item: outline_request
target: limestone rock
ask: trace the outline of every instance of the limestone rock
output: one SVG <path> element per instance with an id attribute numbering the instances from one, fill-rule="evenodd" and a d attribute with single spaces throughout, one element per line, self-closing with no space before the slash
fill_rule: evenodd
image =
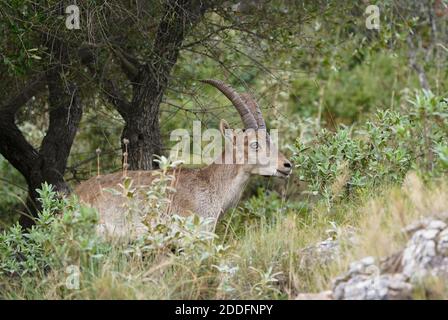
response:
<path id="1" fill-rule="evenodd" d="M 367 257 L 350 265 L 347 272 L 333 281 L 333 287 L 331 293 L 325 292 L 314 294 L 303 293 L 298 295 L 296 299 L 322 299 L 326 297 L 331 299 L 370 300 L 385 299 L 383 300 L 412 299 L 413 286 L 428 276 L 448 279 L 448 224 L 440 218 L 426 218 L 410 225 L 403 230 L 410 238 L 402 250 L 382 259 L 378 264 L 374 257 Z M 310 261 L 325 263 L 338 257 L 340 253 L 339 242 L 330 238 L 303 250 L 302 262 Z"/>
<path id="2" fill-rule="evenodd" d="M 333 290 L 333 296 L 335 299 L 354 300 L 382 300 L 411 299 L 412 287 L 407 281 L 406 277 L 401 274 L 380 274 L 380 268 L 376 265 L 374 257 L 367 257 L 351 264 L 348 272 L 342 276 L 335 279 Z"/>
<path id="3" fill-rule="evenodd" d="M 379 267 L 373 257 L 368 257 L 351 264 L 348 272 L 342 276 L 335 279 L 333 289 L 333 298 L 338 299 L 388 299 L 412 299 L 413 283 L 418 282 L 427 276 L 448 277 L 448 226 L 444 221 L 436 219 L 424 219 L 406 227 L 404 231 L 411 237 L 402 251 L 383 259 Z"/>
<path id="4" fill-rule="evenodd" d="M 438 220 L 430 220 L 422 223 L 423 227 L 415 231 L 404 249 L 401 262 L 403 270 L 403 274 L 411 278 L 411 280 L 418 280 L 429 275 L 447 277 L 448 275 L 448 227 L 445 222 Z"/>

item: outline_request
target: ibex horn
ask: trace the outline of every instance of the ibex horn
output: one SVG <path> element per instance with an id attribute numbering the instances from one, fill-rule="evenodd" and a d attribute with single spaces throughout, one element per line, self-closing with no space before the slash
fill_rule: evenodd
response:
<path id="1" fill-rule="evenodd" d="M 266 125 L 260 108 L 258 104 L 251 94 L 247 93 L 240 94 L 243 101 L 249 108 L 253 115 L 256 120 L 258 127 L 258 129 L 266 129 Z"/>
<path id="2" fill-rule="evenodd" d="M 223 93 L 232 103 L 235 107 L 239 113 L 245 127 L 246 128 L 258 129 L 257 123 L 254 116 L 250 110 L 246 105 L 238 93 L 231 87 L 223 82 L 219 80 L 208 79 L 206 80 L 201 80 L 201 82 L 209 84 L 213 86 Z"/>

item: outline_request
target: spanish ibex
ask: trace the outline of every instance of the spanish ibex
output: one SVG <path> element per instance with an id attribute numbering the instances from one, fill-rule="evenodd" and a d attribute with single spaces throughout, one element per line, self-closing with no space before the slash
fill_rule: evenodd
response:
<path id="1" fill-rule="evenodd" d="M 239 94 L 232 88 L 221 81 L 215 80 L 204 80 L 203 82 L 212 85 L 222 92 L 233 103 L 241 118 L 246 129 L 237 131 L 229 135 L 229 124 L 224 120 L 220 121 L 220 131 L 231 147 L 224 150 L 221 156 L 208 166 L 197 169 L 182 168 L 175 173 L 175 191 L 170 208 L 170 213 L 182 215 L 187 215 L 194 213 L 202 217 L 213 218 L 216 222 L 226 210 L 236 205 L 251 174 L 266 176 L 288 177 L 292 170 L 292 166 L 285 156 L 279 152 L 266 131 L 266 126 L 258 104 L 250 94 Z M 123 234 L 123 199 L 109 192 L 103 192 L 104 188 L 116 188 L 123 179 L 122 171 L 92 178 L 80 184 L 75 191 L 81 201 L 90 205 L 98 210 L 100 215 L 100 223 L 107 226 L 107 230 Z M 154 176 L 151 171 L 128 171 L 126 175 L 134 181 L 134 186 L 150 186 Z M 251 150 L 259 154 L 269 155 L 275 154 L 277 158 L 268 157 L 267 161 L 261 157 L 257 157 L 256 161 L 247 161 Z M 229 159 L 229 151 L 232 162 L 222 160 Z M 238 154 L 245 159 L 236 159 Z M 262 136 L 264 141 L 259 141 Z"/>

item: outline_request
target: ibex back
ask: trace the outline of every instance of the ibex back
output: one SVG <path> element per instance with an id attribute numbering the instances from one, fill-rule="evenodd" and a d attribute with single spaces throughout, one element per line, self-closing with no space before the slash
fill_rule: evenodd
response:
<path id="1" fill-rule="evenodd" d="M 175 191 L 170 208 L 169 214 L 189 215 L 194 213 L 202 217 L 208 217 L 218 220 L 226 210 L 236 205 L 246 185 L 250 175 L 275 176 L 285 178 L 289 176 L 292 170 L 292 164 L 276 148 L 266 130 L 266 126 L 258 104 L 249 94 L 239 94 L 232 88 L 219 80 L 204 80 L 204 82 L 214 86 L 224 94 L 234 105 L 241 118 L 245 128 L 229 135 L 229 124 L 224 120 L 220 121 L 220 131 L 231 147 L 226 149 L 213 163 L 205 167 L 197 169 L 181 168 L 175 175 Z M 92 178 L 82 183 L 76 188 L 75 192 L 83 202 L 97 209 L 100 215 L 100 223 L 108 232 L 117 235 L 123 235 L 127 234 L 123 213 L 122 198 L 109 192 L 104 192 L 103 188 L 115 188 L 123 181 L 123 173 L 119 172 Z M 141 187 L 150 186 L 154 176 L 152 171 L 127 171 L 127 177 L 131 178 L 136 186 Z M 140 222 L 135 221 L 138 234 L 146 229 Z M 249 161 L 250 151 L 257 152 L 256 161 Z M 276 158 L 272 159 L 272 154 L 277 154 Z"/>

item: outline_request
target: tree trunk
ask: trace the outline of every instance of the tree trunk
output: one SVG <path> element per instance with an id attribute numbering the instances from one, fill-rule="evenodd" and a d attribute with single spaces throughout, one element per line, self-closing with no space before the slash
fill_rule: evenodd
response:
<path id="1" fill-rule="evenodd" d="M 73 83 L 66 81 L 64 77 L 64 67 L 67 63 L 68 59 L 66 48 L 58 41 L 53 41 L 54 54 L 59 59 L 56 65 L 49 66 L 48 70 L 24 87 L 18 95 L 13 98 L 0 108 L 0 152 L 25 178 L 27 182 L 29 195 L 27 201 L 29 215 L 23 215 L 20 219 L 20 223 L 25 227 L 31 226 L 40 206 L 36 190 L 45 182 L 53 185 L 56 191 L 63 193 L 69 193 L 69 188 L 64 179 L 64 175 L 70 150 L 76 134 L 82 115 L 82 109 L 79 99 L 78 87 Z M 18 110 L 23 106 L 35 95 L 45 90 L 46 85 L 48 86 L 49 116 L 49 127 L 38 151 L 27 141 L 15 123 L 15 116 Z"/>
<path id="2" fill-rule="evenodd" d="M 82 116 L 82 108 L 79 101 L 77 85 L 71 84 L 65 84 L 60 76 L 59 71 L 52 71 L 47 73 L 47 81 L 49 90 L 50 122 L 48 130 L 41 144 L 41 147 L 28 175 L 26 178 L 29 192 L 27 204 L 31 216 L 22 215 L 20 219 L 20 224 L 26 228 L 34 224 L 33 216 L 34 218 L 40 208 L 37 191 L 35 190 L 41 188 L 42 183 L 46 182 L 51 185 L 61 194 L 70 194 L 70 189 L 64 179 L 64 173 L 66 169 L 67 162 L 74 139 Z"/>
<path id="3" fill-rule="evenodd" d="M 158 86 L 153 82 L 153 78 L 148 71 L 144 67 L 141 72 L 140 81 L 141 85 L 134 85 L 134 92 L 133 99 L 131 103 L 131 111 L 126 114 L 125 121 L 125 126 L 122 135 L 122 145 L 123 153 L 128 152 L 127 161 L 129 170 L 149 170 L 153 169 L 153 155 L 161 155 L 162 146 L 159 123 L 159 108 L 163 94 L 166 88 L 167 79 L 160 81 Z M 125 139 L 129 141 L 129 145 L 124 143 Z"/>
<path id="4" fill-rule="evenodd" d="M 128 118 L 125 125 L 122 135 L 122 143 L 123 155 L 127 150 L 127 160 L 122 160 L 127 162 L 129 170 L 153 170 L 153 155 L 161 155 L 161 144 L 160 131 L 158 121 L 158 112 L 154 113 L 144 112 L 143 116 L 137 116 Z M 130 141 L 128 145 L 123 142 L 126 140 Z"/>
<path id="5" fill-rule="evenodd" d="M 154 168 L 153 155 L 161 155 L 162 145 L 159 121 L 160 110 L 159 109 L 162 98 L 166 90 L 171 72 L 177 60 L 181 46 L 186 34 L 199 20 L 204 14 L 211 2 L 184 0 L 168 0 L 165 4 L 164 13 L 160 21 L 154 42 L 152 53 L 147 64 L 139 65 L 137 77 L 133 80 L 133 95 L 126 112 L 120 112 L 124 117 L 125 125 L 122 135 L 122 146 L 123 154 L 127 151 L 127 162 L 129 170 L 150 170 Z M 130 141 L 125 145 L 124 140 Z"/>

